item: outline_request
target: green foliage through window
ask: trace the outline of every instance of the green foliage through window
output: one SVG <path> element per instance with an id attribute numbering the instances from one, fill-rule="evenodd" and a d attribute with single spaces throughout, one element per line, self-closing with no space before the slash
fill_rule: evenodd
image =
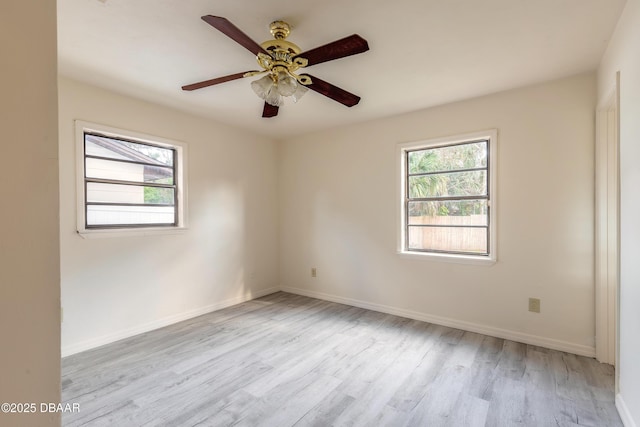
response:
<path id="1" fill-rule="evenodd" d="M 411 144 L 411 149 L 404 150 L 406 173 L 404 177 L 405 190 L 404 219 L 404 246 L 406 251 L 414 251 L 486 256 L 490 255 L 490 228 L 489 171 L 489 146 L 491 139 L 480 138 L 466 142 L 451 141 L 448 145 Z"/>
<path id="2" fill-rule="evenodd" d="M 410 199 L 425 199 L 437 197 L 478 196 L 487 194 L 487 145 L 486 141 L 477 142 L 408 152 L 408 187 Z M 476 212 L 486 212 L 486 202 L 482 200 L 473 201 L 457 202 L 436 201 L 428 203 L 410 204 L 410 215 L 439 215 L 443 216 L 460 215 L 469 215 Z"/>

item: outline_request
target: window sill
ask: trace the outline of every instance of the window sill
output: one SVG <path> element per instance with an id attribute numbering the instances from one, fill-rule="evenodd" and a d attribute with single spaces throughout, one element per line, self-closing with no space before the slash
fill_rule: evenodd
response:
<path id="1" fill-rule="evenodd" d="M 182 234 L 189 229 L 185 227 L 151 227 L 149 228 L 115 229 L 92 229 L 78 230 L 77 233 L 84 239 L 120 237 L 135 237 L 161 235 Z"/>
<path id="2" fill-rule="evenodd" d="M 398 255 L 402 258 L 416 260 L 442 262 L 462 264 L 491 266 L 495 264 L 498 260 L 488 257 L 465 255 L 446 254 L 422 252 L 402 251 L 398 251 Z"/>

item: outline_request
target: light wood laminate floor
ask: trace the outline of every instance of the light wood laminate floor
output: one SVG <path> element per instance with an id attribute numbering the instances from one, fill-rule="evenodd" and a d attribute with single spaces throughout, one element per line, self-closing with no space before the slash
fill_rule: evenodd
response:
<path id="1" fill-rule="evenodd" d="M 614 369 L 593 359 L 320 300 L 284 293 L 278 293 L 62 359 L 63 402 L 80 403 L 80 412 L 63 414 L 63 426 L 294 426 L 602 426 L 623 426 L 614 406 Z"/>

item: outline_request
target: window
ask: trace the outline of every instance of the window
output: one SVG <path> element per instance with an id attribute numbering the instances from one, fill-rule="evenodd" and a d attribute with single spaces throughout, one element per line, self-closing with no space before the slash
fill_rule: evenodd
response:
<path id="1" fill-rule="evenodd" d="M 167 229 L 184 227 L 184 145 L 152 137 L 144 136 L 85 123 L 77 122 L 78 154 L 78 196 L 79 200 L 78 229 L 81 233 L 95 231 L 143 229 Z"/>
<path id="2" fill-rule="evenodd" d="M 480 260 L 495 261 L 495 158 L 496 132 L 493 131 L 400 145 L 402 202 L 401 213 L 400 252 L 470 260 Z"/>

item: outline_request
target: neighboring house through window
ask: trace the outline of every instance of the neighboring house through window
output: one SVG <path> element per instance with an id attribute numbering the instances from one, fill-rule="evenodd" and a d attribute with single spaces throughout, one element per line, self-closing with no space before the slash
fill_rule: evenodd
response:
<path id="1" fill-rule="evenodd" d="M 478 260 L 495 261 L 495 187 L 495 169 L 496 131 L 491 131 L 399 145 L 402 195 L 400 234 L 400 252 L 463 260 Z"/>
<path id="2" fill-rule="evenodd" d="M 153 228 L 178 228 L 184 226 L 184 144 L 168 141 L 153 137 L 137 135 L 124 131 L 109 129 L 102 126 L 77 122 L 79 169 L 79 179 L 78 192 L 79 199 L 78 230 L 84 232 L 95 230 Z"/>

